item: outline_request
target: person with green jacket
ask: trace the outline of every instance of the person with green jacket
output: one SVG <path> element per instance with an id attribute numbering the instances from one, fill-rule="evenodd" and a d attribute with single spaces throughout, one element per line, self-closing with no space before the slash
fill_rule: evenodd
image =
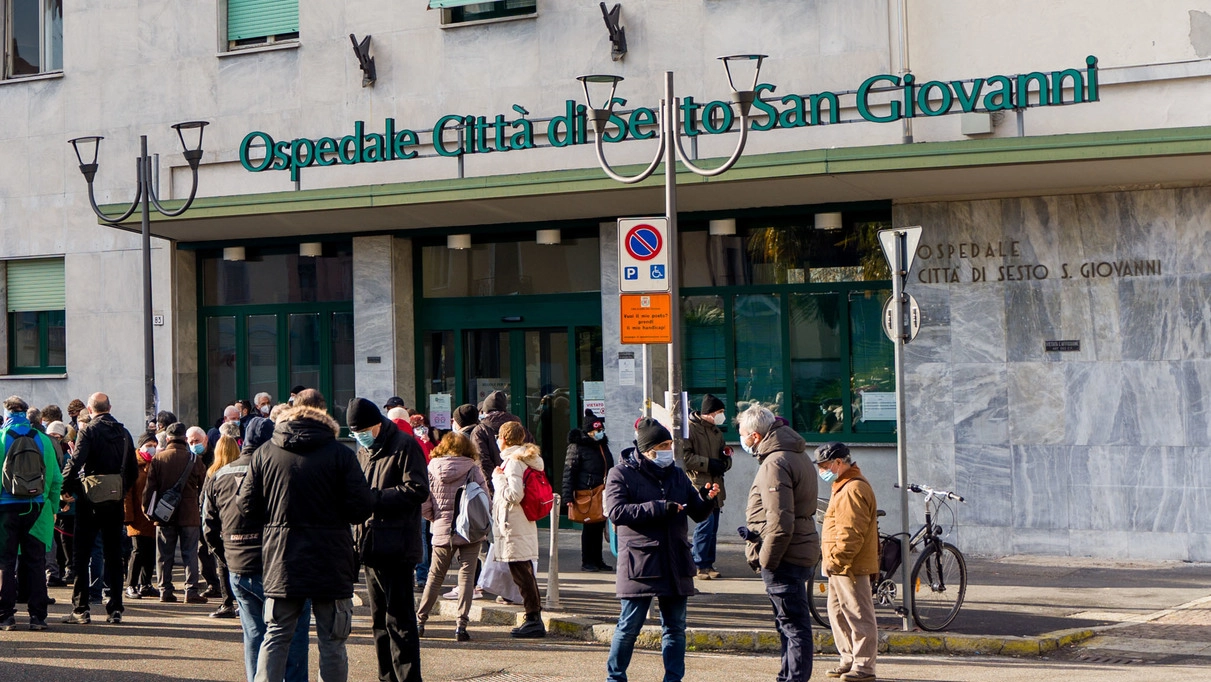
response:
<path id="1" fill-rule="evenodd" d="M 18 560 L 22 565 L 21 575 L 27 580 L 29 624 L 31 630 L 46 630 L 48 598 L 45 576 L 46 554 L 52 546 L 55 519 L 63 481 L 54 445 L 45 434 L 31 427 L 26 415 L 29 406 L 21 397 L 13 396 L 5 399 L 4 406 L 7 416 L 0 430 L 0 472 L 4 469 L 9 454 L 17 452 L 15 445 L 25 448 L 31 443 L 41 453 L 44 473 L 41 482 L 41 492 L 34 494 L 14 488 L 10 490 L 9 476 L 4 477 L 5 487 L 0 493 L 0 604 L 0 630 L 14 630 L 18 628 L 15 617 L 17 592 Z"/>

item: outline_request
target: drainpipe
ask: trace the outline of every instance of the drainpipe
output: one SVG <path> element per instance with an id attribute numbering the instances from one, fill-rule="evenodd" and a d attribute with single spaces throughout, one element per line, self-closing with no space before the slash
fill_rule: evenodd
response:
<path id="1" fill-rule="evenodd" d="M 898 65 L 897 74 L 901 79 L 910 73 L 907 8 L 907 0 L 888 0 L 889 38 L 889 53 L 898 54 Z M 912 118 L 903 118 L 902 122 L 903 126 L 903 143 L 908 144 L 913 143 Z"/>

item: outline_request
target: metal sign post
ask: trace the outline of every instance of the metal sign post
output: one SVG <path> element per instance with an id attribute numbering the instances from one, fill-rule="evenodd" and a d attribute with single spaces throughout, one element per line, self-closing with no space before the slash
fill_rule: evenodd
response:
<path id="1" fill-rule="evenodd" d="M 879 231 L 878 238 L 892 271 L 892 296 L 886 307 L 892 314 L 891 325 L 894 348 L 896 388 L 898 486 L 900 493 L 901 527 L 901 584 L 903 588 L 902 629 L 909 630 L 915 586 L 910 584 L 910 530 L 908 492 L 906 427 L 903 351 L 904 345 L 915 337 L 920 325 L 920 312 L 915 300 L 904 292 L 904 286 L 920 239 L 922 228 L 918 226 Z"/>

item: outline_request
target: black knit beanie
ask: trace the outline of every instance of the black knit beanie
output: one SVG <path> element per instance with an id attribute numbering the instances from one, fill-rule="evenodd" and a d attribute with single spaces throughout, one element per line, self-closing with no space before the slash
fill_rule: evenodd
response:
<path id="1" fill-rule="evenodd" d="M 604 418 L 596 415 L 590 410 L 586 409 L 584 415 L 584 419 L 581 426 L 581 431 L 587 434 L 592 431 L 604 429 Z"/>
<path id="2" fill-rule="evenodd" d="M 452 415 L 454 421 L 459 427 L 464 428 L 478 424 L 479 420 L 479 411 L 475 405 L 467 404 L 463 404 L 456 408 Z"/>
<path id="3" fill-rule="evenodd" d="M 641 454 L 649 452 L 662 443 L 673 440 L 670 432 L 659 422 L 650 418 L 643 418 L 636 426 L 636 443 L 638 450 Z"/>
<path id="4" fill-rule="evenodd" d="M 710 414 L 725 409 L 724 403 L 712 394 L 708 393 L 703 396 L 701 404 L 701 414 Z"/>
<path id="5" fill-rule="evenodd" d="M 383 416 L 378 406 L 372 402 L 364 398 L 357 397 L 349 401 L 347 409 L 347 424 L 352 431 L 360 431 L 368 429 L 383 422 Z"/>

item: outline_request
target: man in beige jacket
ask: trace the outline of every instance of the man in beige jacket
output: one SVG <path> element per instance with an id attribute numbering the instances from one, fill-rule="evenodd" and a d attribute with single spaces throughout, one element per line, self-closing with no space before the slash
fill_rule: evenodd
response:
<path id="1" fill-rule="evenodd" d="M 821 479 L 833 486 L 822 529 L 822 570 L 828 577 L 828 612 L 834 640 L 840 656 L 840 665 L 826 672 L 826 676 L 850 682 L 874 682 L 878 634 L 873 602 L 871 580 L 879 570 L 877 507 L 874 491 L 851 459 L 848 447 L 841 443 L 833 442 L 816 448 L 816 462 Z"/>

